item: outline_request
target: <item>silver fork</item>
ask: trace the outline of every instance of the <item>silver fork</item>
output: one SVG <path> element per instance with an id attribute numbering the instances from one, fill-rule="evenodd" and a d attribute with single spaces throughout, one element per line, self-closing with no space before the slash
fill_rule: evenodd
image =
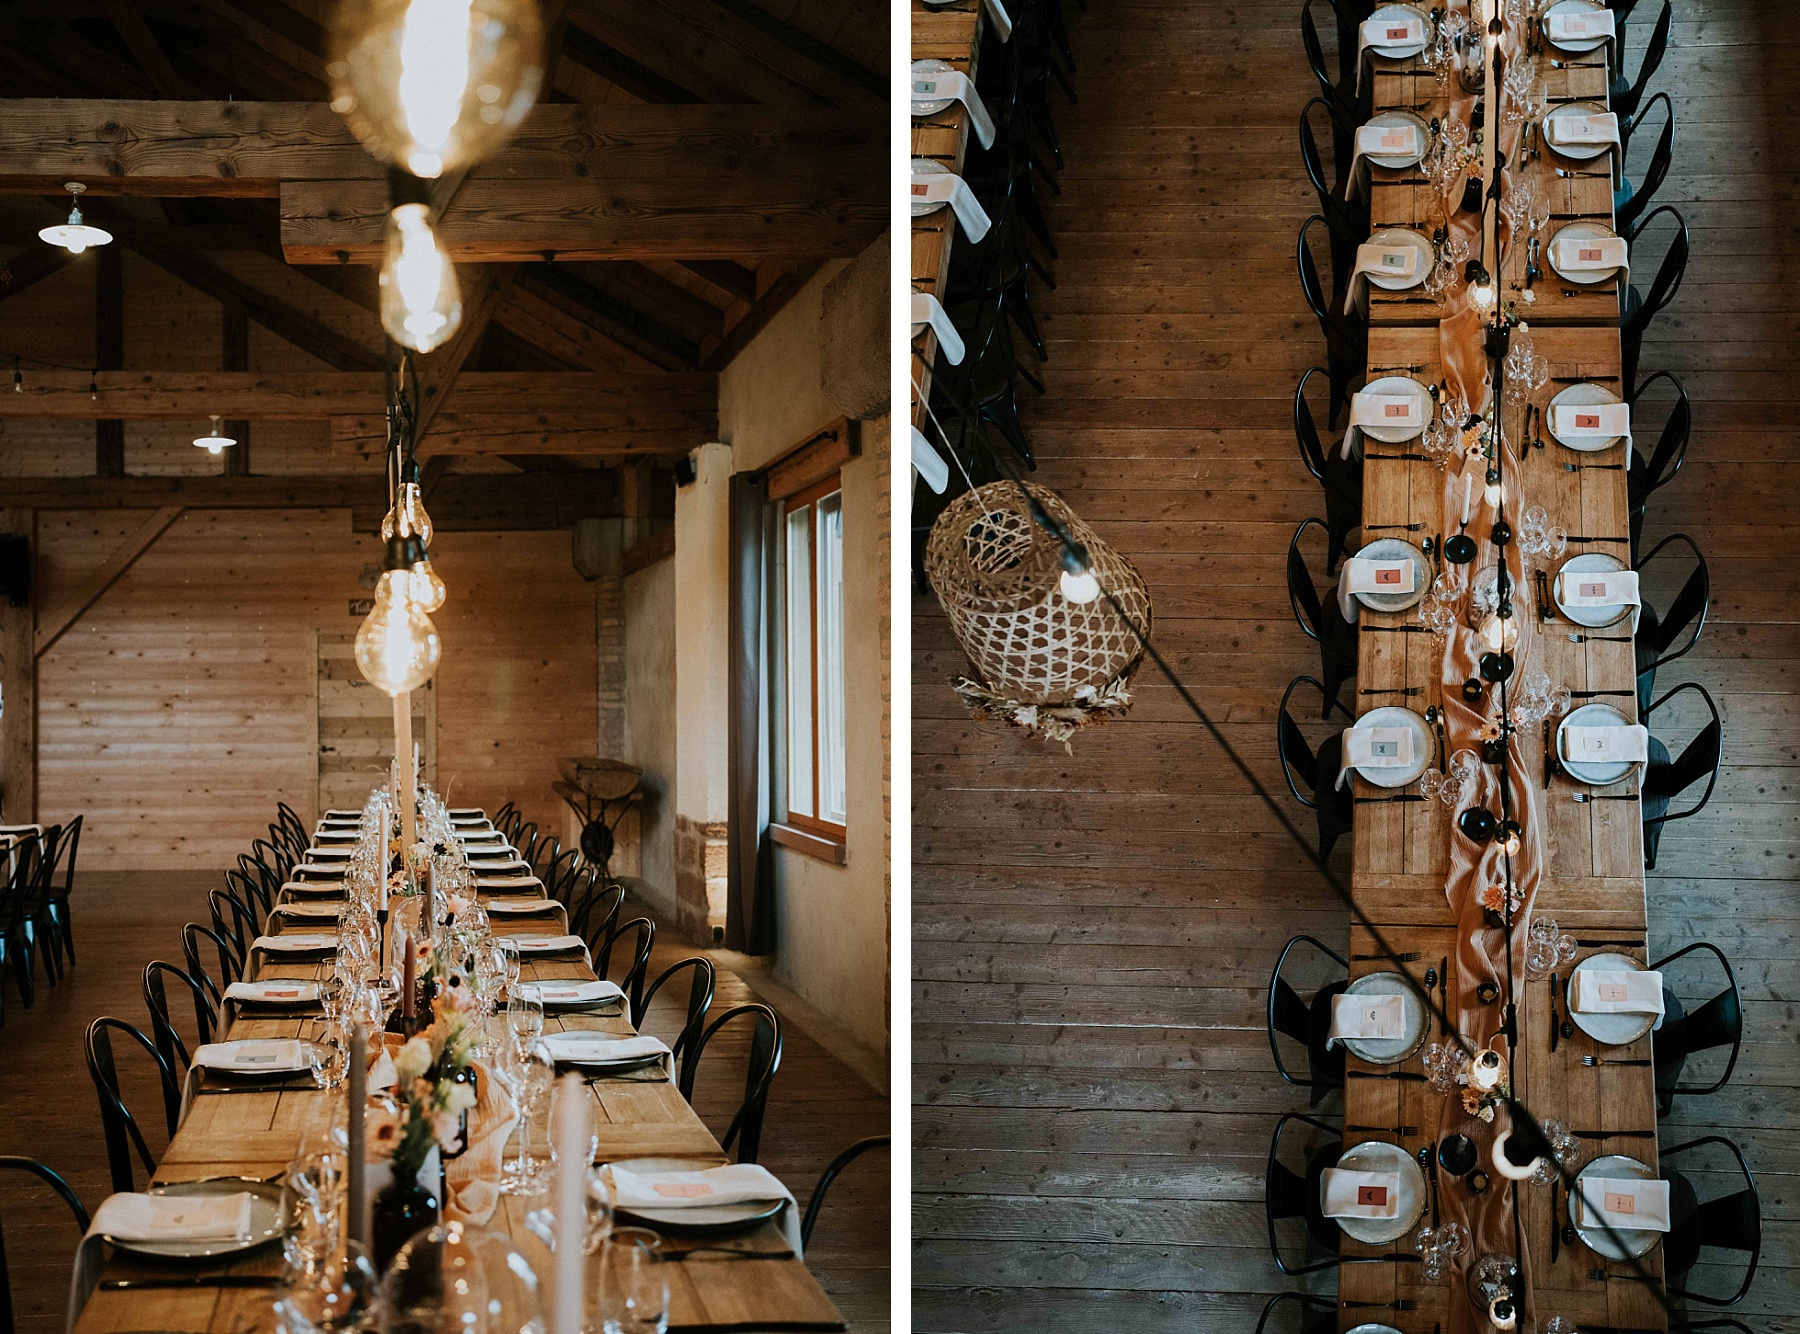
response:
<path id="1" fill-rule="evenodd" d="M 1595 642 L 1634 643 L 1632 636 L 1611 636 L 1585 635 L 1574 632 L 1569 632 L 1568 637 L 1570 641 L 1580 643 Z"/>
<path id="2" fill-rule="evenodd" d="M 1591 1067 L 1610 1065 L 1637 1066 L 1649 1066 L 1652 1062 L 1648 1059 L 1616 1058 L 1607 1058 L 1590 1055 L 1582 1055 L 1581 1062 L 1584 1066 Z"/>
<path id="3" fill-rule="evenodd" d="M 1583 470 L 1621 470 L 1626 466 L 1621 463 L 1595 464 L 1579 464 L 1564 462 L 1561 466 L 1565 472 L 1573 472 Z"/>
<path id="4" fill-rule="evenodd" d="M 1567 169 L 1558 167 L 1554 169 L 1556 176 L 1567 179 L 1611 177 L 1611 171 L 1590 171 Z"/>

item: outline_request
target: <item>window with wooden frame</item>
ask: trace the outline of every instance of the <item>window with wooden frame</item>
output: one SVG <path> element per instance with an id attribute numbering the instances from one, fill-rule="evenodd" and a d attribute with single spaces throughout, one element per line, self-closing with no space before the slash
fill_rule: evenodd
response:
<path id="1" fill-rule="evenodd" d="M 846 781 L 842 491 L 835 474 L 783 500 L 785 734 L 785 803 L 787 823 L 840 841 L 844 837 L 847 814 Z"/>

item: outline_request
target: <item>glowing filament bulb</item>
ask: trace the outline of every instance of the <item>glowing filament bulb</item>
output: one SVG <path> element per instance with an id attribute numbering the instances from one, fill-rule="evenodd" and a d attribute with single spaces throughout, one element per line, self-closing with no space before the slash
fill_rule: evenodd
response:
<path id="1" fill-rule="evenodd" d="M 373 607 L 356 635 L 355 658 L 365 679 L 391 696 L 418 688 L 431 679 L 439 663 L 442 643 L 430 616 L 410 597 L 412 571 L 392 568 L 384 573 L 377 588 Z"/>
<path id="2" fill-rule="evenodd" d="M 413 141 L 405 164 L 414 175 L 433 179 L 444 171 L 444 153 L 456 125 L 469 81 L 472 0 L 412 0 L 406 11 L 399 38 L 399 74 L 397 90 L 405 129 Z"/>
<path id="3" fill-rule="evenodd" d="M 419 561 L 407 572 L 408 586 L 408 595 L 416 607 L 425 612 L 434 612 L 442 606 L 447 596 L 446 586 L 432 567 L 430 560 L 426 558 Z"/>
<path id="4" fill-rule="evenodd" d="M 429 352 L 452 335 L 460 323 L 462 309 L 454 267 L 438 241 L 425 204 L 402 204 L 391 211 L 386 228 L 384 261 L 380 276 L 382 323 L 388 334 L 398 343 L 419 352 Z"/>
<path id="5" fill-rule="evenodd" d="M 422 546 L 429 546 L 434 534 L 433 524 L 424 506 L 421 487 L 418 483 L 409 481 L 401 484 L 395 505 L 384 518 L 381 528 L 381 536 L 384 542 L 396 536 L 417 536 Z"/>

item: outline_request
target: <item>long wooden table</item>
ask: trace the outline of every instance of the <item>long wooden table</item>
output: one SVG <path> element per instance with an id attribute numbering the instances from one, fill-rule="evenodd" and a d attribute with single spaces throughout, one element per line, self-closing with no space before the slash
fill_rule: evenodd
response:
<path id="1" fill-rule="evenodd" d="M 1545 763 L 1551 733 L 1533 728 L 1516 748 L 1541 810 L 1542 875 L 1530 909 L 1580 939 L 1648 939 L 1640 806 L 1636 800 L 1578 803 L 1573 796 L 1587 789 Z M 1581 1161 L 1615 1152 L 1657 1165 L 1654 1075 L 1651 1066 L 1583 1067 L 1582 1055 L 1649 1059 L 1650 1037 L 1624 1047 L 1601 1047 L 1579 1030 L 1551 1050 L 1550 981 L 1526 981 L 1518 992 L 1518 1043 L 1511 1054 L 1515 1092 L 1540 1121 L 1561 1120 L 1577 1131 L 1651 1131 L 1651 1137 L 1585 1141 Z M 1456 955 L 1460 925 L 1445 892 L 1455 811 L 1436 800 L 1354 807 L 1352 891 L 1358 906 L 1396 952 L 1417 954 L 1416 975 Z M 1588 1271 L 1626 1272 L 1575 1241 L 1550 1259 L 1552 1230 L 1567 1219 L 1566 1192 L 1558 1191 L 1559 1218 L 1552 1221 L 1550 1187 L 1520 1182 L 1515 1198 L 1526 1243 L 1530 1315 L 1637 1330 L 1667 1328 L 1658 1296 L 1640 1281 L 1593 1281 Z M 1527 403 L 1543 408 L 1571 377 L 1599 380 L 1622 396 L 1617 285 L 1604 285 L 1605 296 L 1570 297 L 1541 254 L 1536 302 L 1522 307 L 1536 351 L 1549 360 L 1551 381 L 1533 394 L 1509 385 L 1501 408 L 1507 439 L 1521 440 Z M 1544 449 L 1526 449 L 1507 477 L 1507 512 L 1516 532 L 1524 508 L 1543 505 L 1549 524 L 1583 536 L 1628 536 L 1627 471 L 1589 468 L 1567 473 L 1562 464 L 1628 462 L 1624 448 L 1582 455 L 1559 446 L 1544 428 Z M 1377 1320 L 1410 1334 L 1461 1329 L 1469 1307 L 1459 1267 L 1437 1284 L 1425 1284 L 1415 1263 L 1351 1263 L 1339 1267 L 1340 1300 L 1416 1303 L 1409 1312 L 1340 1306 L 1340 1330 Z M 1580 690 L 1631 691 L 1607 701 L 1636 721 L 1635 662 L 1631 643 L 1572 642 L 1567 619 L 1539 620 L 1530 576 L 1513 591 L 1532 660 L 1555 682 Z M 1418 451 L 1417 442 L 1389 446 L 1364 439 L 1363 523 L 1427 525 L 1407 538 L 1445 537 L 1445 476 L 1433 462 L 1379 457 Z M 1444 681 L 1444 643 L 1436 635 L 1359 630 L 1358 691 L 1421 687 L 1419 696 L 1357 696 L 1368 707 L 1403 702 L 1421 713 L 1459 683 Z M 1414 1154 L 1439 1140 L 1444 1099 L 1422 1081 L 1347 1078 L 1344 1124 L 1414 1129 L 1410 1136 L 1345 1132 L 1344 1146 L 1370 1138 L 1400 1143 Z M 1370 306 L 1369 368 L 1419 365 L 1418 381 L 1435 385 L 1444 378 L 1438 321 L 1448 307 L 1375 300 Z M 1551 193 L 1553 213 L 1586 213 L 1611 223 L 1611 177 L 1556 175 L 1555 169 L 1596 171 L 1617 155 L 1589 164 L 1560 161 L 1549 148 L 1523 166 L 1537 189 Z M 1441 216 L 1434 187 L 1397 183 L 1417 173 L 1371 170 L 1373 221 L 1418 223 L 1428 236 Z M 1374 105 L 1414 102 L 1436 94 L 1430 79 L 1410 76 L 1418 62 L 1375 60 Z M 1538 66 L 1551 95 L 1606 97 L 1605 69 L 1555 69 L 1540 55 Z M 1370 931 L 1354 924 L 1350 933 L 1351 977 L 1387 970 Z M 1511 247 L 1502 271 L 1502 297 L 1517 300 L 1524 283 L 1524 246 Z M 1415 612 L 1382 613 L 1364 607 L 1360 627 L 1415 624 Z M 1345 1238 L 1346 1257 L 1410 1251 L 1410 1240 L 1371 1248 Z M 1597 549 L 1629 562 L 1628 545 L 1570 543 L 1566 556 Z M 1578 959 L 1604 948 L 1649 961 L 1641 945 L 1582 947 Z M 1440 1192 L 1468 1191 L 1468 1185 L 1439 1170 Z M 1661 1246 L 1640 1261 L 1660 1281 Z M 1553 578 L 1557 558 L 1535 557 L 1527 562 Z M 1358 796 L 1392 795 L 1356 777 Z M 1484 541 L 1475 565 L 1493 564 L 1496 550 Z M 1635 777 L 1605 791 L 1637 794 Z M 1484 539 L 1488 516 L 1482 515 L 1469 534 Z M 1564 219 L 1553 219 L 1543 234 L 1543 249 Z M 1367 1064 L 1351 1057 L 1349 1070 L 1390 1070 Z M 1491 1192 L 1512 1188 L 1492 1171 Z M 1398 1069 L 1423 1072 L 1416 1055 Z M 1419 112 L 1427 119 L 1444 112 L 1441 104 Z"/>
<path id="2" fill-rule="evenodd" d="M 303 1136 L 322 1134 L 334 1112 L 341 1120 L 345 1093 L 302 1088 L 266 1092 L 200 1091 L 153 1175 L 158 1184 L 225 1176 L 272 1177 L 284 1171 Z M 844 1320 L 801 1260 L 747 1261 L 701 1251 L 666 1266 L 670 1285 L 670 1328 L 694 1331 L 833 1330 L 844 1328 Z M 730 1160 L 672 1081 L 588 1080 L 599 1137 L 598 1163 L 647 1157 L 684 1159 L 697 1168 L 722 1165 Z M 97 1290 L 82 1313 L 75 1334 L 112 1334 L 149 1329 L 215 1334 L 241 1334 L 242 1329 L 270 1328 L 271 1289 L 202 1286 L 189 1289 Z M 523 1222 L 530 1198 L 505 1195 L 488 1228 L 508 1235 L 548 1284 L 551 1256 Z M 231 1023 L 226 1039 L 313 1037 L 322 1027 L 318 1018 L 239 1018 Z M 625 1036 L 636 1032 L 626 1015 L 583 1014 L 546 1015 L 546 1031 L 590 1029 Z M 524 980 L 593 979 L 587 963 L 575 958 L 523 962 Z M 327 970 L 323 963 L 281 962 L 271 955 L 259 970 L 260 976 L 316 979 Z M 272 1274 L 280 1272 L 280 1255 L 264 1250 L 211 1273 Z M 167 1277 L 171 1271 L 114 1255 L 101 1278 Z M 771 1220 L 733 1243 L 778 1248 L 786 1245 L 784 1232 Z M 533 934 L 547 930 L 542 923 L 511 921 L 496 915 L 495 934 Z M 488 1021 L 495 1036 L 507 1035 L 504 1014 Z M 548 1156 L 542 1124 L 533 1138 L 538 1153 Z M 280 919 L 272 917 L 268 929 L 276 934 Z M 303 919 L 288 929 L 308 930 Z"/>

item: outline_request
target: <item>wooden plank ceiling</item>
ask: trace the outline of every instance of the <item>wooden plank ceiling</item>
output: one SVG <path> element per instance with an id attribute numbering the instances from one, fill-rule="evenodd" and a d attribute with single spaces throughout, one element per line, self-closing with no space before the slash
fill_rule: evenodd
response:
<path id="1" fill-rule="evenodd" d="M 829 257 L 856 253 L 885 227 L 887 9 L 876 0 L 571 0 L 551 4 L 549 89 L 514 145 L 458 182 L 441 182 L 442 235 L 459 262 L 465 333 L 421 361 L 430 426 L 420 452 L 498 457 L 520 471 L 566 472 L 677 458 L 716 431 L 716 373 Z M 62 269 L 72 257 L 36 241 L 35 230 L 66 211 L 63 180 L 87 184 L 89 220 L 115 231 L 121 247 L 345 374 L 234 392 L 225 411 L 233 419 L 292 416 L 296 394 L 330 400 L 332 453 L 360 457 L 381 446 L 381 400 L 364 392 L 384 360 L 373 275 L 386 192 L 383 174 L 326 106 L 324 0 L 0 0 L 0 234 L 0 303 Z M 13 416 L 185 415 L 197 398 L 172 371 L 127 388 L 130 373 L 110 377 L 106 405 L 48 372 L 31 377 L 44 396 Z M 326 290 L 309 303 L 292 300 L 291 274 Z M 535 376 L 510 406 L 502 379 Z M 115 471 L 101 449 L 96 471 Z"/>

